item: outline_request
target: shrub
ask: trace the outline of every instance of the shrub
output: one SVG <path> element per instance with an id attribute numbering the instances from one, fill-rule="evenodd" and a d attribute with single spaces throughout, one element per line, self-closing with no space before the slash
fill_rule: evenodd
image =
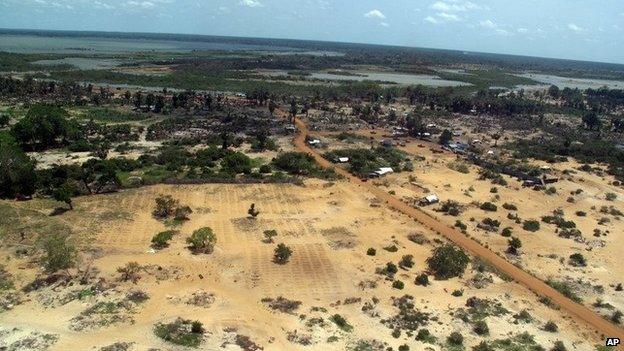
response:
<path id="1" fill-rule="evenodd" d="M 498 193 L 498 189 L 497 187 L 493 187 L 490 189 L 490 193 L 494 193 L 494 194 Z"/>
<path id="2" fill-rule="evenodd" d="M 385 250 L 389 252 L 396 252 L 398 251 L 398 247 L 397 246 L 393 244 L 383 248 Z"/>
<path id="3" fill-rule="evenodd" d="M 353 330 L 353 328 L 348 322 L 345 318 L 338 314 L 334 314 L 334 315 L 330 317 L 330 320 L 337 325 L 340 329 L 344 331 L 349 332 Z"/>
<path id="4" fill-rule="evenodd" d="M 414 263 L 413 259 L 413 255 L 403 255 L 399 263 L 399 266 L 403 268 L 409 268 L 413 267 Z"/>
<path id="5" fill-rule="evenodd" d="M 260 211 L 256 209 L 256 208 L 254 203 L 253 202 L 247 212 L 250 217 L 254 219 L 260 214 Z"/>
<path id="6" fill-rule="evenodd" d="M 463 221 L 457 220 L 455 224 L 455 227 L 460 229 L 462 231 L 466 231 L 467 229 L 467 225 L 462 222 Z"/>
<path id="7" fill-rule="evenodd" d="M 567 349 L 563 343 L 562 341 L 556 341 L 554 344 L 553 348 L 551 348 L 551 351 L 567 351 Z"/>
<path id="8" fill-rule="evenodd" d="M 558 326 L 555 322 L 551 321 L 548 321 L 544 326 L 544 330 L 549 332 L 554 333 L 558 331 Z"/>
<path id="9" fill-rule="evenodd" d="M 45 237 L 42 242 L 42 247 L 44 254 L 42 261 L 45 268 L 48 272 L 55 272 L 59 270 L 66 270 L 75 267 L 77 261 L 78 253 L 76 248 L 69 240 L 68 235 L 54 233 Z"/>
<path id="10" fill-rule="evenodd" d="M 212 229 L 208 227 L 204 227 L 194 231 L 191 236 L 186 239 L 186 241 L 189 245 L 189 247 L 193 253 L 211 253 L 217 240 L 216 235 L 213 233 Z"/>
<path id="11" fill-rule="evenodd" d="M 513 204 L 509 203 L 505 203 L 501 206 L 505 209 L 511 211 L 515 211 L 517 210 L 517 206 Z"/>
<path id="12" fill-rule="evenodd" d="M 529 323 L 533 321 L 533 317 L 530 314 L 526 309 L 523 309 L 517 314 L 513 316 L 516 321 L 520 321 L 522 322 Z"/>
<path id="13" fill-rule="evenodd" d="M 265 165 L 261 165 L 259 168 L 259 172 L 262 174 L 267 174 L 272 172 L 272 169 L 270 165 L 266 164 Z"/>
<path id="14" fill-rule="evenodd" d="M 419 245 L 422 245 L 429 242 L 428 239 L 426 239 L 424 235 L 419 233 L 413 233 L 408 235 L 408 240 L 409 240 Z"/>
<path id="15" fill-rule="evenodd" d="M 546 283 L 559 292 L 563 295 L 578 303 L 582 302 L 582 299 L 575 293 L 573 289 L 569 284 L 565 282 L 561 282 L 557 281 L 547 280 Z"/>
<path id="16" fill-rule="evenodd" d="M 179 201 L 175 199 L 170 195 L 161 195 L 155 199 L 156 207 L 152 213 L 154 217 L 161 219 L 171 216 L 174 212 L 179 203 Z"/>
<path id="17" fill-rule="evenodd" d="M 461 173 L 466 174 L 471 173 L 467 164 L 463 162 L 450 162 L 448 165 L 449 168 L 456 171 Z"/>
<path id="18" fill-rule="evenodd" d="M 617 199 L 617 194 L 610 192 L 608 193 L 606 193 L 605 197 L 607 201 L 613 201 Z"/>
<path id="19" fill-rule="evenodd" d="M 117 272 L 121 274 L 120 280 L 124 281 L 131 281 L 136 284 L 141 277 L 140 274 L 142 268 L 137 262 L 133 261 L 134 262 L 128 262 L 125 266 L 117 268 Z"/>
<path id="20" fill-rule="evenodd" d="M 472 348 L 472 351 L 493 351 L 496 350 L 485 341 L 482 341 L 482 342 Z"/>
<path id="21" fill-rule="evenodd" d="M 478 320 L 473 326 L 473 330 L 476 334 L 481 336 L 490 334 L 489 333 L 489 328 L 486 322 L 482 320 Z"/>
<path id="22" fill-rule="evenodd" d="M 252 160 L 246 155 L 240 152 L 231 152 L 226 155 L 221 161 L 221 165 L 223 172 L 233 174 L 238 174 L 243 173 L 247 174 L 251 173 L 252 165 Z"/>
<path id="23" fill-rule="evenodd" d="M 535 220 L 525 220 L 523 223 L 523 229 L 527 231 L 534 232 L 538 231 L 540 229 L 540 225 L 539 221 Z"/>
<path id="24" fill-rule="evenodd" d="M 580 253 L 575 253 L 569 256 L 569 264 L 576 267 L 583 267 L 587 266 L 587 264 L 586 260 L 582 254 Z"/>
<path id="25" fill-rule="evenodd" d="M 177 320 L 171 323 L 164 324 L 160 323 L 155 326 L 154 334 L 165 341 L 178 345 L 189 347 L 197 347 L 202 343 L 204 330 L 201 322 L 186 320 L 179 318 Z"/>
<path id="26" fill-rule="evenodd" d="M 203 324 L 199 321 L 193 321 L 191 325 L 191 332 L 194 333 L 199 334 L 204 333 L 204 331 Z"/>
<path id="27" fill-rule="evenodd" d="M 155 235 L 154 236 L 151 241 L 152 243 L 152 247 L 156 249 L 162 249 L 166 247 L 168 247 L 169 243 L 168 243 L 173 237 L 175 233 L 175 231 L 169 230 L 168 231 L 164 231 L 159 233 Z"/>
<path id="28" fill-rule="evenodd" d="M 415 278 L 415 284 L 417 285 L 424 286 L 428 286 L 429 284 L 428 274 L 422 273 Z"/>
<path id="29" fill-rule="evenodd" d="M 465 270 L 470 260 L 468 256 L 460 249 L 452 245 L 449 244 L 435 248 L 432 256 L 427 259 L 427 263 L 429 268 L 435 275 L 439 279 L 448 279 L 454 277 L 461 276 Z"/>
<path id="30" fill-rule="evenodd" d="M 305 153 L 293 152 L 289 152 L 278 155 L 272 162 L 276 168 L 289 173 L 297 175 L 302 174 L 310 174 L 316 170 L 316 165 L 313 157 Z"/>
<path id="31" fill-rule="evenodd" d="M 375 256 L 376 254 L 376 249 L 372 248 L 369 248 L 367 251 L 367 255 L 371 256 Z"/>
<path id="32" fill-rule="evenodd" d="M 401 290 L 404 288 L 404 283 L 402 281 L 398 280 L 397 280 L 393 282 L 392 287 L 396 289 Z"/>
<path id="33" fill-rule="evenodd" d="M 518 254 L 519 250 L 522 246 L 522 244 L 521 240 L 516 237 L 512 237 L 512 238 L 508 240 L 508 247 L 507 252 L 511 254 L 516 255 Z"/>
<path id="34" fill-rule="evenodd" d="M 585 217 L 587 215 L 586 212 L 582 211 L 578 211 L 577 210 L 576 215 L 580 217 Z"/>
<path id="35" fill-rule="evenodd" d="M 410 349 L 410 347 L 408 345 L 404 344 L 402 345 L 400 345 L 398 349 L 400 351 L 409 351 Z"/>
<path id="36" fill-rule="evenodd" d="M 453 332 L 448 336 L 447 341 L 450 345 L 454 345 L 458 346 L 463 344 L 463 337 L 461 333 L 457 332 Z"/>
<path id="37" fill-rule="evenodd" d="M 178 221 L 189 220 L 188 216 L 193 213 L 192 209 L 188 206 L 183 206 L 181 207 L 177 207 L 174 212 L 174 219 Z"/>
<path id="38" fill-rule="evenodd" d="M 461 212 L 461 208 L 458 202 L 451 200 L 447 200 L 441 204 L 440 211 L 449 215 L 454 216 L 458 216 Z"/>
<path id="39" fill-rule="evenodd" d="M 461 289 L 457 289 L 455 290 L 450 294 L 455 297 L 459 297 L 463 296 L 463 292 L 465 292 Z"/>
<path id="40" fill-rule="evenodd" d="M 292 250 L 289 247 L 282 243 L 281 243 L 275 248 L 274 253 L 274 262 L 278 264 L 283 264 L 287 263 L 289 259 L 292 254 Z"/>
<path id="41" fill-rule="evenodd" d="M 610 318 L 611 321 L 616 324 L 621 324 L 621 321 L 623 314 L 621 311 L 618 310 L 614 312 Z"/>
<path id="42" fill-rule="evenodd" d="M 511 237 L 511 236 L 513 233 L 513 231 L 511 227 L 507 227 L 503 229 L 501 235 L 504 237 Z"/>
<path id="43" fill-rule="evenodd" d="M 487 217 L 482 220 L 482 223 L 487 226 L 491 227 L 496 228 L 500 227 L 500 221 Z"/>
<path id="44" fill-rule="evenodd" d="M 497 210 L 497 206 L 494 204 L 490 202 L 484 202 L 480 207 L 481 210 L 492 212 L 496 212 Z"/>
<path id="45" fill-rule="evenodd" d="M 545 190 L 545 193 L 548 195 L 553 195 L 557 193 L 557 189 L 553 186 L 550 187 Z"/>
<path id="46" fill-rule="evenodd" d="M 391 262 L 386 263 L 385 272 L 388 273 L 392 275 L 396 274 L 398 271 L 398 269 L 396 265 Z"/>
<path id="47" fill-rule="evenodd" d="M 415 339 L 419 341 L 421 341 L 425 343 L 434 343 L 436 339 L 429 331 L 429 330 L 424 328 L 419 330 L 417 334 Z"/>
<path id="48" fill-rule="evenodd" d="M 276 230 L 265 230 L 263 233 L 265 238 L 265 242 L 269 243 L 273 243 L 274 242 L 273 238 L 277 236 L 278 234 Z"/>

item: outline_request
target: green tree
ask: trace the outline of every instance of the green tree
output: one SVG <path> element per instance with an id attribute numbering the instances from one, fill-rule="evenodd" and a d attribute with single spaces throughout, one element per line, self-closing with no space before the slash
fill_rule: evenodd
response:
<path id="1" fill-rule="evenodd" d="M 0 141 L 0 198 L 14 198 L 20 195 L 29 196 L 34 193 L 36 184 L 35 161 L 30 158 L 18 147 L 7 142 Z"/>
<path id="2" fill-rule="evenodd" d="M 188 206 L 180 206 L 182 207 L 177 207 L 174 212 L 174 219 L 178 221 L 182 221 L 187 220 L 189 219 L 189 215 L 193 213 L 192 209 Z"/>
<path id="3" fill-rule="evenodd" d="M 287 263 L 289 259 L 292 254 L 292 250 L 289 247 L 282 243 L 281 243 L 275 248 L 274 253 L 274 262 L 278 264 L 283 264 Z"/>
<path id="4" fill-rule="evenodd" d="M 44 252 L 42 263 L 48 272 L 55 272 L 61 270 L 67 270 L 76 266 L 77 258 L 77 249 L 69 240 L 68 235 L 54 233 L 47 236 L 42 239 L 42 248 Z"/>
<path id="5" fill-rule="evenodd" d="M 211 253 L 217 240 L 216 236 L 213 232 L 211 228 L 205 227 L 194 231 L 191 236 L 187 238 L 187 242 L 192 252 L 197 253 Z"/>
<path id="6" fill-rule="evenodd" d="M 179 203 L 179 201 L 175 199 L 170 195 L 161 195 L 155 199 L 156 204 L 156 208 L 152 212 L 153 216 L 157 218 L 166 218 L 174 214 L 175 210 Z"/>
<path id="7" fill-rule="evenodd" d="M 439 138 L 439 142 L 441 145 L 445 145 L 449 143 L 452 139 L 452 135 L 450 131 L 447 129 L 445 129 L 441 134 Z"/>
<path id="8" fill-rule="evenodd" d="M 9 116 L 4 114 L 0 114 L 0 128 L 2 128 L 8 125 L 10 121 L 10 117 Z"/>
<path id="9" fill-rule="evenodd" d="M 247 174 L 251 173 L 252 165 L 252 160 L 246 155 L 240 152 L 230 152 L 223 158 L 221 162 L 221 166 L 224 172 L 228 173 L 237 174 L 243 173 Z"/>
<path id="10" fill-rule="evenodd" d="M 278 234 L 276 230 L 266 230 L 264 231 L 265 241 L 267 243 L 274 243 L 273 238 L 277 236 Z"/>
<path id="11" fill-rule="evenodd" d="M 601 120 L 595 112 L 589 112 L 582 116 L 582 121 L 585 127 L 590 130 L 596 130 L 600 129 L 601 124 Z"/>
<path id="12" fill-rule="evenodd" d="M 427 263 L 429 268 L 435 275 L 439 279 L 448 279 L 454 277 L 461 276 L 465 270 L 470 260 L 468 256 L 460 249 L 452 245 L 448 244 L 446 245 L 440 246 L 434 249 L 432 256 L 427 259 Z"/>
<path id="13" fill-rule="evenodd" d="M 522 246 L 522 242 L 516 237 L 512 237 L 512 238 L 508 240 L 508 247 L 507 252 L 511 254 L 516 255 L 518 254 L 519 250 Z"/>
<path id="14" fill-rule="evenodd" d="M 73 206 L 72 197 L 76 195 L 77 192 L 75 187 L 67 181 L 60 186 L 53 190 L 53 198 L 57 201 L 66 203 L 69 207 L 70 210 L 73 210 Z"/>
<path id="15" fill-rule="evenodd" d="M 151 241 L 152 242 L 152 246 L 156 249 L 162 249 L 169 246 L 169 241 L 172 239 L 176 232 L 172 230 L 167 230 L 169 231 L 164 231 L 159 233 L 155 235 L 154 236 Z"/>
<path id="16" fill-rule="evenodd" d="M 25 117 L 20 120 L 12 127 L 11 132 L 17 141 L 26 146 L 39 149 L 43 149 L 58 145 L 58 141 L 65 141 L 70 134 L 70 126 L 68 120 L 69 114 L 63 109 L 57 106 L 40 104 L 30 108 Z"/>
<path id="17" fill-rule="evenodd" d="M 253 219 L 257 218 L 257 217 L 260 213 L 260 211 L 255 208 L 255 204 L 253 202 L 248 210 L 248 215 Z"/>

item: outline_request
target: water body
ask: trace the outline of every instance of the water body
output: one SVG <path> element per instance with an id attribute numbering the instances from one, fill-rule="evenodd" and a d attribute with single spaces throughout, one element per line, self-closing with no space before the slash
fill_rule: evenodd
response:
<path id="1" fill-rule="evenodd" d="M 121 38 L 79 36 L 41 35 L 22 34 L 0 33 L 0 51 L 19 53 L 44 53 L 67 54 L 108 54 L 138 52 L 177 52 L 204 51 L 261 51 L 269 53 L 291 53 L 325 55 L 340 55 L 339 53 L 307 50 L 268 44 L 247 44 L 234 41 L 220 40 L 211 41 L 193 40 L 184 41 L 183 36 L 179 39 L 173 38 L 169 40 L 151 39 L 125 37 Z"/>
<path id="2" fill-rule="evenodd" d="M 528 73 L 517 75 L 517 76 L 532 79 L 538 82 L 542 83 L 546 86 L 555 85 L 562 89 L 565 88 L 571 88 L 586 89 L 590 88 L 594 89 L 598 89 L 605 86 L 610 89 L 624 89 L 624 81 L 597 79 L 588 79 L 578 78 L 562 77 L 553 75 Z M 539 85 L 535 86 L 529 86 L 522 86 L 522 88 L 529 89 L 532 87 L 544 87 Z"/>
<path id="3" fill-rule="evenodd" d="M 403 85 L 422 85 L 434 87 L 448 87 L 467 86 L 472 85 L 469 83 L 442 79 L 436 75 L 413 74 L 390 73 L 382 72 L 356 71 L 345 71 L 345 74 L 334 74 L 326 72 L 313 72 L 307 75 L 302 78 L 335 81 L 365 81 L 388 82 Z M 270 77 L 285 77 L 287 76 L 296 77 L 296 75 L 289 75 L 288 71 L 280 70 L 264 70 L 258 72 L 262 75 Z"/>
<path id="4" fill-rule="evenodd" d="M 109 59 L 81 58 L 69 57 L 61 59 L 53 60 L 43 60 L 32 62 L 35 64 L 44 66 L 48 66 L 66 64 L 71 65 L 79 69 L 85 70 L 100 69 L 108 69 L 116 67 L 124 63 L 123 61 Z"/>
<path id="5" fill-rule="evenodd" d="M 414 74 L 388 73 L 384 72 L 351 72 L 356 75 L 343 75 L 324 72 L 314 72 L 309 77 L 311 78 L 327 80 L 334 80 L 338 81 L 342 80 L 355 81 L 369 81 L 390 82 L 402 85 L 422 85 L 434 87 L 450 87 L 467 86 L 472 85 L 469 83 L 442 79 L 436 75 Z"/>

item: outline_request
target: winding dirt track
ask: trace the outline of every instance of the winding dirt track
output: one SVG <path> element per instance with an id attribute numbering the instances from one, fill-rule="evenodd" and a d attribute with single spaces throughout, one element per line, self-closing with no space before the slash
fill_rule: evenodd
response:
<path id="1" fill-rule="evenodd" d="M 577 320 L 583 321 L 596 330 L 602 338 L 609 337 L 619 337 L 621 341 L 624 337 L 624 330 L 611 323 L 586 307 L 569 299 L 539 279 L 512 264 L 492 251 L 486 248 L 474 240 L 465 236 L 460 232 L 440 222 L 426 213 L 407 204 L 370 183 L 363 181 L 340 167 L 336 167 L 317 152 L 306 144 L 305 139 L 309 132 L 307 125 L 296 117 L 295 122 L 298 128 L 299 132 L 294 140 L 294 144 L 299 151 L 310 154 L 321 167 L 327 168 L 332 167 L 339 174 L 343 176 L 355 185 L 362 187 L 373 194 L 392 208 L 412 218 L 426 227 L 444 236 L 471 254 L 485 260 L 502 272 L 540 296 L 545 296 L 551 299 L 553 303 L 577 318 Z"/>

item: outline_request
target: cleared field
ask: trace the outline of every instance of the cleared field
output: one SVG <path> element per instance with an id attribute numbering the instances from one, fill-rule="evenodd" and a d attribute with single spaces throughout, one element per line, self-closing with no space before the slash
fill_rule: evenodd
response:
<path id="1" fill-rule="evenodd" d="M 414 277 L 426 269 L 425 261 L 440 237 L 425 230 L 409 218 L 380 205 L 363 189 L 345 181 L 330 183 L 308 180 L 305 186 L 283 185 L 238 185 L 154 186 L 107 195 L 76 198 L 74 210 L 53 218 L 68 227 L 82 244 L 83 257 L 82 268 L 88 267 L 103 290 L 77 298 L 68 298 L 92 284 L 41 288 L 27 294 L 20 293 L 23 302 L 0 314 L 1 333 L 0 342 L 10 344 L 35 332 L 57 338 L 50 350 L 95 349 L 118 342 L 133 342 L 131 350 L 170 349 L 170 345 L 157 338 L 152 331 L 156 323 L 171 321 L 177 317 L 200 320 L 208 333 L 199 349 L 243 349 L 245 337 L 266 350 L 341 350 L 376 344 L 395 347 L 406 344 L 417 350 L 429 347 L 435 350 L 446 349 L 446 337 L 453 331 L 462 332 L 466 348 L 483 341 L 512 338 L 523 332 L 533 335 L 536 343 L 548 348 L 557 340 L 563 340 L 567 346 L 579 350 L 590 350 L 601 341 L 597 335 L 558 311 L 546 307 L 525 289 L 473 264 L 462 278 L 443 281 L 432 280 L 427 287 L 414 285 Z M 155 252 L 149 249 L 152 235 L 169 227 L 151 216 L 156 196 L 169 194 L 194 210 L 189 220 L 174 228 L 179 231 L 168 248 Z M 431 344 L 416 341 L 413 332 L 403 331 L 398 338 L 391 336 L 392 329 L 382 322 L 398 313 L 391 300 L 406 295 L 414 296 L 414 309 L 428 314 L 428 321 L 422 324 L 438 339 Z M 119 319 L 76 330 L 76 317 L 99 302 L 119 301 L 131 291 L 144 291 L 150 298 L 121 314 Z M 472 324 L 460 318 L 470 296 L 499 303 L 505 312 L 485 315 L 490 336 L 479 336 L 472 331 Z M 209 225 L 218 237 L 215 251 L 208 255 L 191 255 L 184 240 L 193 230 Z M 38 269 L 31 258 L 6 255 L 3 264 L 15 278 L 17 288 L 33 280 Z M 406 253 L 414 256 L 414 268 L 398 270 L 395 279 L 405 282 L 404 290 L 392 289 L 392 281 L 374 271 L 389 262 L 397 263 Z M 38 214 L 44 216 L 54 207 L 55 203 L 36 200 L 29 202 L 2 202 L 3 206 L 31 215 L 20 219 L 28 223 Z M 284 242 L 293 249 L 293 256 L 286 265 L 272 263 L 274 244 L 263 243 L 263 230 L 277 230 L 276 243 Z M 120 281 L 116 269 L 134 260 L 142 266 L 141 277 L 136 283 Z M 271 309 L 261 299 L 281 297 L 302 303 L 288 314 Z M 329 320 L 334 313 L 343 316 L 354 329 L 349 332 L 342 330 Z M 211 294 L 206 305 L 188 304 L 191 296 L 203 293 Z M 44 235 L 48 229 L 25 225 L 28 241 L 38 234 Z M 256 220 L 247 219 L 247 209 L 254 202 L 261 213 Z M 546 332 L 542 327 L 551 319 L 560 327 L 557 333 Z M 531 321 L 518 324 L 516 317 L 524 309 L 531 315 Z M 11 227 L 6 238 L 9 244 L 18 241 L 17 228 Z M 408 240 L 408 235 L 420 233 L 421 245 Z M 365 255 L 369 246 L 378 250 L 375 256 Z M 451 292 L 462 289 L 464 296 L 454 297 Z M 304 348 L 301 336 L 311 344 Z M 396 252 L 384 248 L 396 245 Z"/>

